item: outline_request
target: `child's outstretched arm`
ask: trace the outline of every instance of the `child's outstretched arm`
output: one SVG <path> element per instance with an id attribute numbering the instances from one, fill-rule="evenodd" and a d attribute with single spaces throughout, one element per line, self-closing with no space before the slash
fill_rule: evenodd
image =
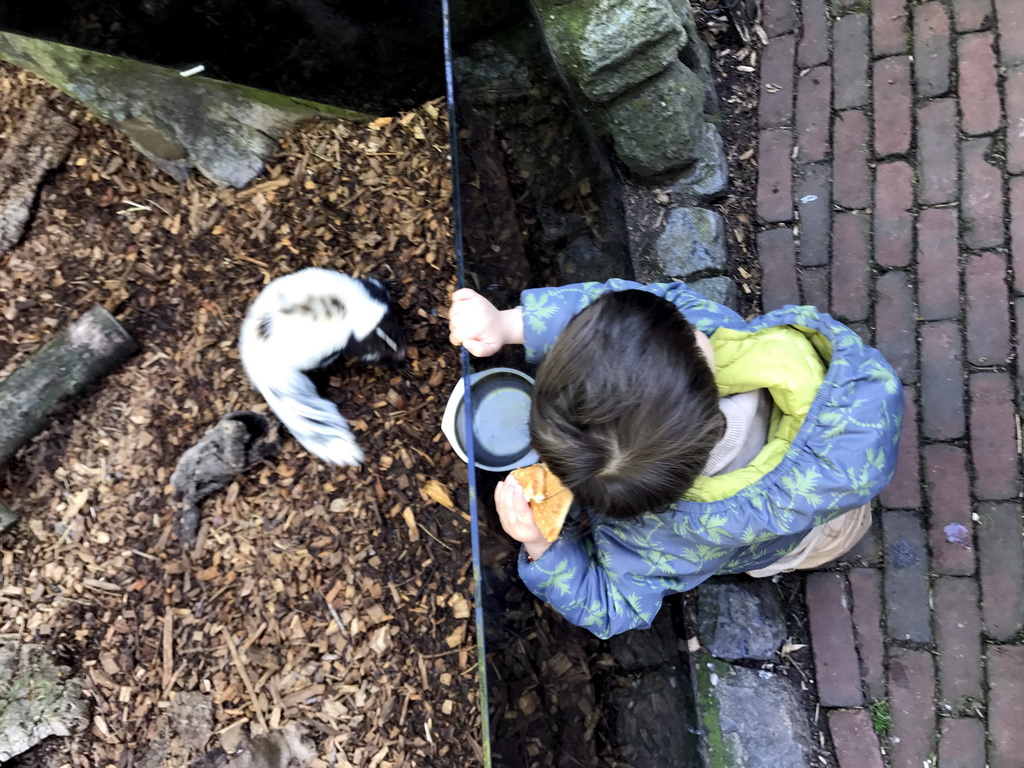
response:
<path id="1" fill-rule="evenodd" d="M 475 357 L 484 357 L 495 355 L 505 344 L 523 344 L 523 320 L 521 308 L 498 310 L 490 301 L 471 289 L 463 288 L 453 294 L 449 314 L 450 342 L 457 346 L 462 345 Z"/>

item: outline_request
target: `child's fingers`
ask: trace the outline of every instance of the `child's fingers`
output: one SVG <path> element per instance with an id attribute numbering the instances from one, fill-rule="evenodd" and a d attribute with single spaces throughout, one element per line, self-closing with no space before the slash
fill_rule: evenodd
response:
<path id="1" fill-rule="evenodd" d="M 455 291 L 452 295 L 451 300 L 453 304 L 481 296 L 477 292 L 469 288 L 462 288 Z"/>
<path id="2" fill-rule="evenodd" d="M 489 356 L 493 353 L 492 344 L 488 342 L 482 341 L 475 339 L 464 339 L 462 343 L 469 352 L 475 357 L 485 357 Z"/>

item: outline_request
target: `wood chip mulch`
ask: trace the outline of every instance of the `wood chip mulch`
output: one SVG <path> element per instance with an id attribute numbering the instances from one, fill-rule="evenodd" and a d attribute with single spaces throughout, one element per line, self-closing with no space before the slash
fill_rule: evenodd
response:
<path id="1" fill-rule="evenodd" d="M 245 191 L 222 190 L 195 176 L 179 187 L 160 175 L 118 134 L 27 73 L 0 64 L 0 153 L 29 106 L 40 96 L 80 129 L 66 164 L 47 178 L 25 239 L 0 259 L 0 377 L 6 376 L 60 329 L 96 302 L 111 309 L 144 350 L 81 398 L 0 472 L 0 497 L 21 516 L 20 525 L 0 538 L 0 633 L 46 644 L 81 676 L 93 710 L 90 730 L 57 746 L 52 765 L 99 768 L 139 765 L 179 695 L 197 691 L 213 701 L 215 729 L 207 751 L 240 727 L 256 733 L 298 722 L 316 736 L 315 767 L 475 766 L 481 759 L 467 515 L 453 501 L 467 474 L 439 432 L 440 414 L 458 375 L 457 358 L 447 341 L 445 310 L 454 279 L 446 115 L 440 102 L 366 126 L 327 121 L 309 124 L 288 135 L 264 176 Z M 267 409 L 241 372 L 236 340 L 245 306 L 270 279 L 309 265 L 392 278 L 410 340 L 408 367 L 396 371 L 344 364 L 331 374 L 329 392 L 351 423 L 368 458 L 362 469 L 339 469 L 314 460 L 289 437 L 280 452 L 207 501 L 196 545 L 184 551 L 172 532 L 174 510 L 168 479 L 181 454 L 228 410 Z"/>

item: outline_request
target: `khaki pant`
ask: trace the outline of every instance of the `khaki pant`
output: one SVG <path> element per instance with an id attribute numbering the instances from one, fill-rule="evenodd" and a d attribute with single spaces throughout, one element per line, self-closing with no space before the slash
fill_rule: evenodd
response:
<path id="1" fill-rule="evenodd" d="M 795 549 L 776 562 L 765 567 L 747 572 L 750 576 L 758 578 L 770 577 L 784 572 L 813 569 L 832 561 L 849 551 L 866 534 L 872 523 L 871 505 L 869 503 L 842 514 L 825 524 L 814 527 L 804 538 Z"/>

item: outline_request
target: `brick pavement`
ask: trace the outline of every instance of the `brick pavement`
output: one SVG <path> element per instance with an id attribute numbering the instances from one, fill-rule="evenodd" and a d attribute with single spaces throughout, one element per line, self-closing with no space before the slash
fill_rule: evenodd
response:
<path id="1" fill-rule="evenodd" d="M 1024 306 L 1024 0 L 763 0 L 768 43 L 762 62 L 758 210 L 763 229 L 757 241 L 763 270 L 765 310 L 797 301 L 816 304 L 857 328 L 886 354 L 906 386 L 907 416 L 896 479 L 877 501 L 876 528 L 845 561 L 807 576 L 806 595 L 817 688 L 840 768 L 1024 768 L 1024 560 L 1019 408 L 1024 388 L 1017 360 L 1022 348 L 1016 329 Z"/>

